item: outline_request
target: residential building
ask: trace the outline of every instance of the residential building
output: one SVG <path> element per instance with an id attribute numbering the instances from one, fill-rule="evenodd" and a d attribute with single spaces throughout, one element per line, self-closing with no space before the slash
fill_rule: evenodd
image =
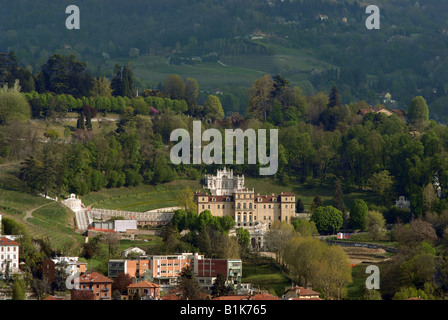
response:
<path id="1" fill-rule="evenodd" d="M 0 278 L 4 278 L 5 274 L 8 272 L 11 274 L 17 273 L 19 270 L 19 248 L 20 244 L 19 243 L 4 236 L 0 238 Z"/>
<path id="2" fill-rule="evenodd" d="M 142 281 L 136 283 L 130 284 L 127 288 L 127 296 L 123 296 L 122 299 L 125 300 L 131 300 L 137 295 L 143 300 L 156 300 L 160 299 L 160 286 L 152 282 L 146 281 Z"/>
<path id="3" fill-rule="evenodd" d="M 110 260 L 108 264 L 108 276 L 113 278 L 118 276 L 121 273 L 127 274 L 132 278 L 148 280 L 156 283 L 166 290 L 175 286 L 182 272 L 185 267 L 190 267 L 193 271 L 202 287 L 208 290 L 210 290 L 219 272 L 224 275 L 228 285 L 234 285 L 235 287 L 241 284 L 242 272 L 242 261 L 239 259 L 207 259 L 202 255 L 190 253 L 181 253 L 174 255 L 160 255 L 142 256 L 135 259 L 120 259 Z"/>
<path id="4" fill-rule="evenodd" d="M 251 296 L 249 300 L 281 300 L 281 299 L 269 293 L 265 292 L 261 293 L 259 293 L 252 296 Z"/>
<path id="5" fill-rule="evenodd" d="M 90 290 L 93 294 L 93 300 L 111 300 L 111 296 L 113 280 L 100 274 L 96 272 L 92 272 L 90 273 L 86 273 L 82 274 L 79 278 L 79 289 L 72 289 L 72 298 L 75 293 L 75 291 L 80 290 Z"/>
<path id="6" fill-rule="evenodd" d="M 262 292 L 252 295 L 236 295 L 222 296 L 211 299 L 214 300 L 231 301 L 242 300 L 281 300 L 281 299 L 273 295 L 266 292 Z"/>
<path id="7" fill-rule="evenodd" d="M 42 266 L 43 277 L 45 277 L 49 283 L 55 282 L 55 276 L 57 268 L 64 268 L 67 275 L 68 276 L 72 275 L 78 272 L 81 274 L 87 272 L 87 263 L 78 260 L 78 257 L 57 257 L 43 261 Z"/>
<path id="8" fill-rule="evenodd" d="M 241 283 L 242 273 L 242 261 L 239 259 L 195 259 L 193 264 L 194 266 L 194 272 L 201 286 L 206 288 L 209 292 L 211 290 L 216 279 L 220 272 L 226 279 L 226 285 L 231 285 L 236 288 Z"/>
<path id="9" fill-rule="evenodd" d="M 193 265 L 195 256 L 191 253 L 181 253 L 183 254 L 169 255 L 153 255 L 148 257 L 150 261 L 150 269 L 148 273 L 148 277 L 152 279 L 159 284 L 165 287 L 173 286 L 177 284 L 177 281 L 180 276 L 182 271 L 185 267 L 189 267 L 193 268 Z M 203 256 L 196 255 L 196 257 L 203 258 Z"/>
<path id="10" fill-rule="evenodd" d="M 150 269 L 150 261 L 145 256 L 141 256 L 136 259 L 119 259 L 109 260 L 108 265 L 108 276 L 113 278 L 117 277 L 121 273 L 128 274 L 132 278 L 140 278 L 144 276 L 146 272 Z"/>
<path id="11" fill-rule="evenodd" d="M 135 255 L 142 256 L 146 255 L 146 252 L 143 250 L 137 247 L 132 247 L 122 251 L 122 257 L 125 258 L 129 256 L 130 255 Z"/>
<path id="12" fill-rule="evenodd" d="M 367 109 L 360 109 L 358 113 L 358 115 L 364 116 L 363 117 L 369 113 L 381 113 L 386 115 L 389 116 L 395 115 L 399 117 L 402 121 L 406 121 L 406 117 L 407 117 L 406 113 L 404 110 L 396 109 L 392 109 L 386 108 L 376 109 L 372 106 L 371 106 Z"/>
<path id="13" fill-rule="evenodd" d="M 320 295 L 318 292 L 314 291 L 311 289 L 298 286 L 294 286 L 296 287 L 289 288 L 286 290 L 282 297 L 283 299 L 288 300 L 322 300 L 320 299 Z"/>

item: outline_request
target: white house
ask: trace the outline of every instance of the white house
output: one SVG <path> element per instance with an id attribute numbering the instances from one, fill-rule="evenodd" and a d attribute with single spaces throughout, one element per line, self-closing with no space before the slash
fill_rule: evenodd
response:
<path id="1" fill-rule="evenodd" d="M 0 278 L 4 278 L 5 273 L 8 269 L 11 274 L 19 272 L 19 248 L 20 244 L 17 242 L 5 237 L 0 237 Z"/>
<path id="2" fill-rule="evenodd" d="M 115 220 L 114 222 L 115 232 L 125 232 L 128 230 L 137 230 L 137 221 L 135 220 Z"/>
<path id="3" fill-rule="evenodd" d="M 57 257 L 50 259 L 56 264 L 54 265 L 58 265 L 63 262 L 67 263 L 66 272 L 70 274 L 74 274 L 77 272 L 86 272 L 87 264 L 88 263 L 84 262 L 78 261 L 78 257 Z"/>
<path id="4" fill-rule="evenodd" d="M 146 255 L 146 252 L 143 250 L 137 247 L 132 247 L 122 251 L 122 255 L 125 259 L 129 254 L 136 254 L 140 256 L 142 256 Z"/>

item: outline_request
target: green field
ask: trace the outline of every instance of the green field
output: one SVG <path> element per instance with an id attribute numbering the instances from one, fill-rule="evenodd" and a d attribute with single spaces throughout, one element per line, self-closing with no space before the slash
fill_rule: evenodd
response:
<path id="1" fill-rule="evenodd" d="M 56 248 L 61 248 L 71 243 L 71 248 L 77 248 L 82 241 L 82 236 L 74 231 L 74 213 L 63 205 L 36 195 L 30 194 L 28 188 L 18 179 L 17 174 L 20 168 L 20 162 L 0 164 L 0 210 L 4 217 L 10 218 L 25 226 L 32 237 L 37 238 L 41 238 L 48 237 L 52 245 Z"/>
<path id="2" fill-rule="evenodd" d="M 96 208 L 128 211 L 143 212 L 159 208 L 177 206 L 177 196 L 181 190 L 188 186 L 193 190 L 201 189 L 199 181 L 180 179 L 175 181 L 158 186 L 148 185 L 144 184 L 136 187 L 130 187 L 103 189 L 97 192 L 92 192 L 84 196 L 80 197 L 86 206 L 90 205 Z"/>
<path id="3" fill-rule="evenodd" d="M 217 62 L 210 62 L 193 65 L 171 65 L 167 63 L 167 59 L 163 59 L 159 57 L 147 56 L 130 59 L 119 59 L 109 61 L 109 65 L 108 69 L 113 70 L 113 65 L 118 64 L 123 65 L 130 62 L 133 71 L 134 77 L 140 79 L 145 88 L 153 88 L 158 87 L 159 83 L 163 83 L 168 76 L 172 74 L 177 74 L 184 79 L 191 77 L 197 80 L 201 90 L 212 91 L 216 89 L 225 90 L 236 87 L 250 87 L 257 78 L 263 76 L 263 72 L 241 67 L 226 66 Z"/>
<path id="4" fill-rule="evenodd" d="M 193 180 L 181 179 L 172 182 L 157 186 L 147 185 L 142 185 L 135 187 L 104 189 L 97 192 L 93 192 L 81 197 L 82 200 L 85 205 L 91 205 L 96 208 L 139 212 L 143 212 L 159 208 L 177 206 L 176 200 L 177 196 L 182 189 L 188 186 L 194 191 L 202 189 L 200 182 Z M 294 181 L 286 186 L 282 185 L 276 180 L 272 178 L 245 178 L 245 184 L 249 189 L 254 188 L 255 193 L 262 195 L 279 194 L 282 192 L 290 192 L 301 198 L 304 204 L 306 209 L 310 207 L 315 196 L 319 195 L 325 205 L 333 205 L 333 186 L 323 185 L 315 185 L 311 186 Z M 350 207 L 355 199 L 362 199 L 370 203 L 379 204 L 376 196 L 370 192 L 354 192 L 344 195 L 345 206 Z"/>
<path id="5" fill-rule="evenodd" d="M 291 286 L 291 282 L 288 278 L 274 262 L 273 260 L 269 260 L 265 259 L 262 263 L 253 264 L 249 263 L 245 263 L 243 268 L 243 272 L 242 283 L 251 283 L 253 287 L 258 288 L 265 290 L 278 296 L 280 296 L 285 292 L 285 288 Z"/>
<path id="6" fill-rule="evenodd" d="M 333 205 L 334 186 L 324 185 L 312 185 L 312 186 L 295 181 L 290 182 L 287 186 L 282 185 L 271 178 L 246 178 L 245 183 L 248 188 L 254 188 L 256 194 L 260 192 L 260 195 L 269 195 L 273 193 L 278 194 L 282 192 L 290 192 L 296 194 L 296 199 L 300 197 L 304 204 L 306 209 L 309 209 L 315 196 L 319 195 L 324 205 Z M 362 199 L 367 202 L 379 204 L 377 196 L 371 192 L 352 192 L 343 195 L 345 205 L 349 208 L 355 199 Z"/>
<path id="7" fill-rule="evenodd" d="M 253 40 L 253 42 L 264 46 L 275 53 L 268 55 L 222 56 L 218 62 L 208 62 L 191 65 L 173 65 L 168 63 L 168 58 L 156 56 L 141 56 L 132 58 L 109 60 L 105 72 L 110 72 L 116 64 L 123 65 L 127 63 L 131 64 L 134 76 L 139 79 L 146 88 L 155 88 L 171 74 L 177 74 L 183 78 L 191 77 L 197 80 L 201 90 L 212 92 L 217 89 L 225 91 L 238 87 L 250 88 L 255 80 L 265 74 L 280 74 L 289 80 L 292 85 L 299 85 L 303 81 L 307 80 L 310 72 L 314 69 L 325 70 L 336 66 L 316 58 L 312 51 L 303 49 L 290 48 L 271 43 L 267 40 Z"/>

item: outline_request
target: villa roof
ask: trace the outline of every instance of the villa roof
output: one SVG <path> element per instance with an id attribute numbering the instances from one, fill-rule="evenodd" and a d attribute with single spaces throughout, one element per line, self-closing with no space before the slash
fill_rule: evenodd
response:
<path id="1" fill-rule="evenodd" d="M 79 282 L 82 283 L 114 283 L 112 282 L 114 281 L 109 278 L 96 272 L 92 272 L 90 273 L 86 273 L 81 275 L 79 279 Z"/>
<path id="2" fill-rule="evenodd" d="M 134 283 L 127 286 L 127 288 L 157 288 L 161 287 L 157 284 L 147 281 L 143 281 L 135 283 Z"/>
<path id="3" fill-rule="evenodd" d="M 18 246 L 21 245 L 17 242 L 9 239 L 5 237 L 0 237 L 0 246 Z"/>

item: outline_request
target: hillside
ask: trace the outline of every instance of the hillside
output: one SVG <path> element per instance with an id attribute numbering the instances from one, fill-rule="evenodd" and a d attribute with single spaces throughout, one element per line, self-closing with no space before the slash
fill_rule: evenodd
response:
<path id="1" fill-rule="evenodd" d="M 185 0 L 133 0 L 131 4 L 116 0 L 78 1 L 82 22 L 80 30 L 66 30 L 65 25 L 67 2 L 21 0 L 8 3 L 8 9 L 0 12 L 0 52 L 15 50 L 20 64 L 37 74 L 42 64 L 54 53 L 73 54 L 86 63 L 92 75 L 104 74 L 111 77 L 115 63 L 130 63 L 136 75 L 136 85 L 141 90 L 150 87 L 155 88 L 171 73 L 196 77 L 202 90 L 208 92 L 219 91 L 233 94 L 239 98 L 244 109 L 244 93 L 261 73 L 280 74 L 307 93 L 323 90 L 328 91 L 335 82 L 340 89 L 342 98 L 345 103 L 363 99 L 373 104 L 383 102 L 379 94 L 390 92 L 397 108 L 406 109 L 413 96 L 423 95 L 430 105 L 431 117 L 438 121 L 447 121 L 446 111 L 448 74 L 446 56 L 448 52 L 447 39 L 447 4 L 436 0 L 411 1 L 401 0 L 368 2 L 379 5 L 381 12 L 381 30 L 366 30 L 365 23 L 367 16 L 364 2 L 351 0 L 337 1 L 329 0 L 307 1 L 300 0 L 285 2 L 278 0 L 263 1 L 249 0 L 242 1 L 228 0 L 215 1 Z"/>

